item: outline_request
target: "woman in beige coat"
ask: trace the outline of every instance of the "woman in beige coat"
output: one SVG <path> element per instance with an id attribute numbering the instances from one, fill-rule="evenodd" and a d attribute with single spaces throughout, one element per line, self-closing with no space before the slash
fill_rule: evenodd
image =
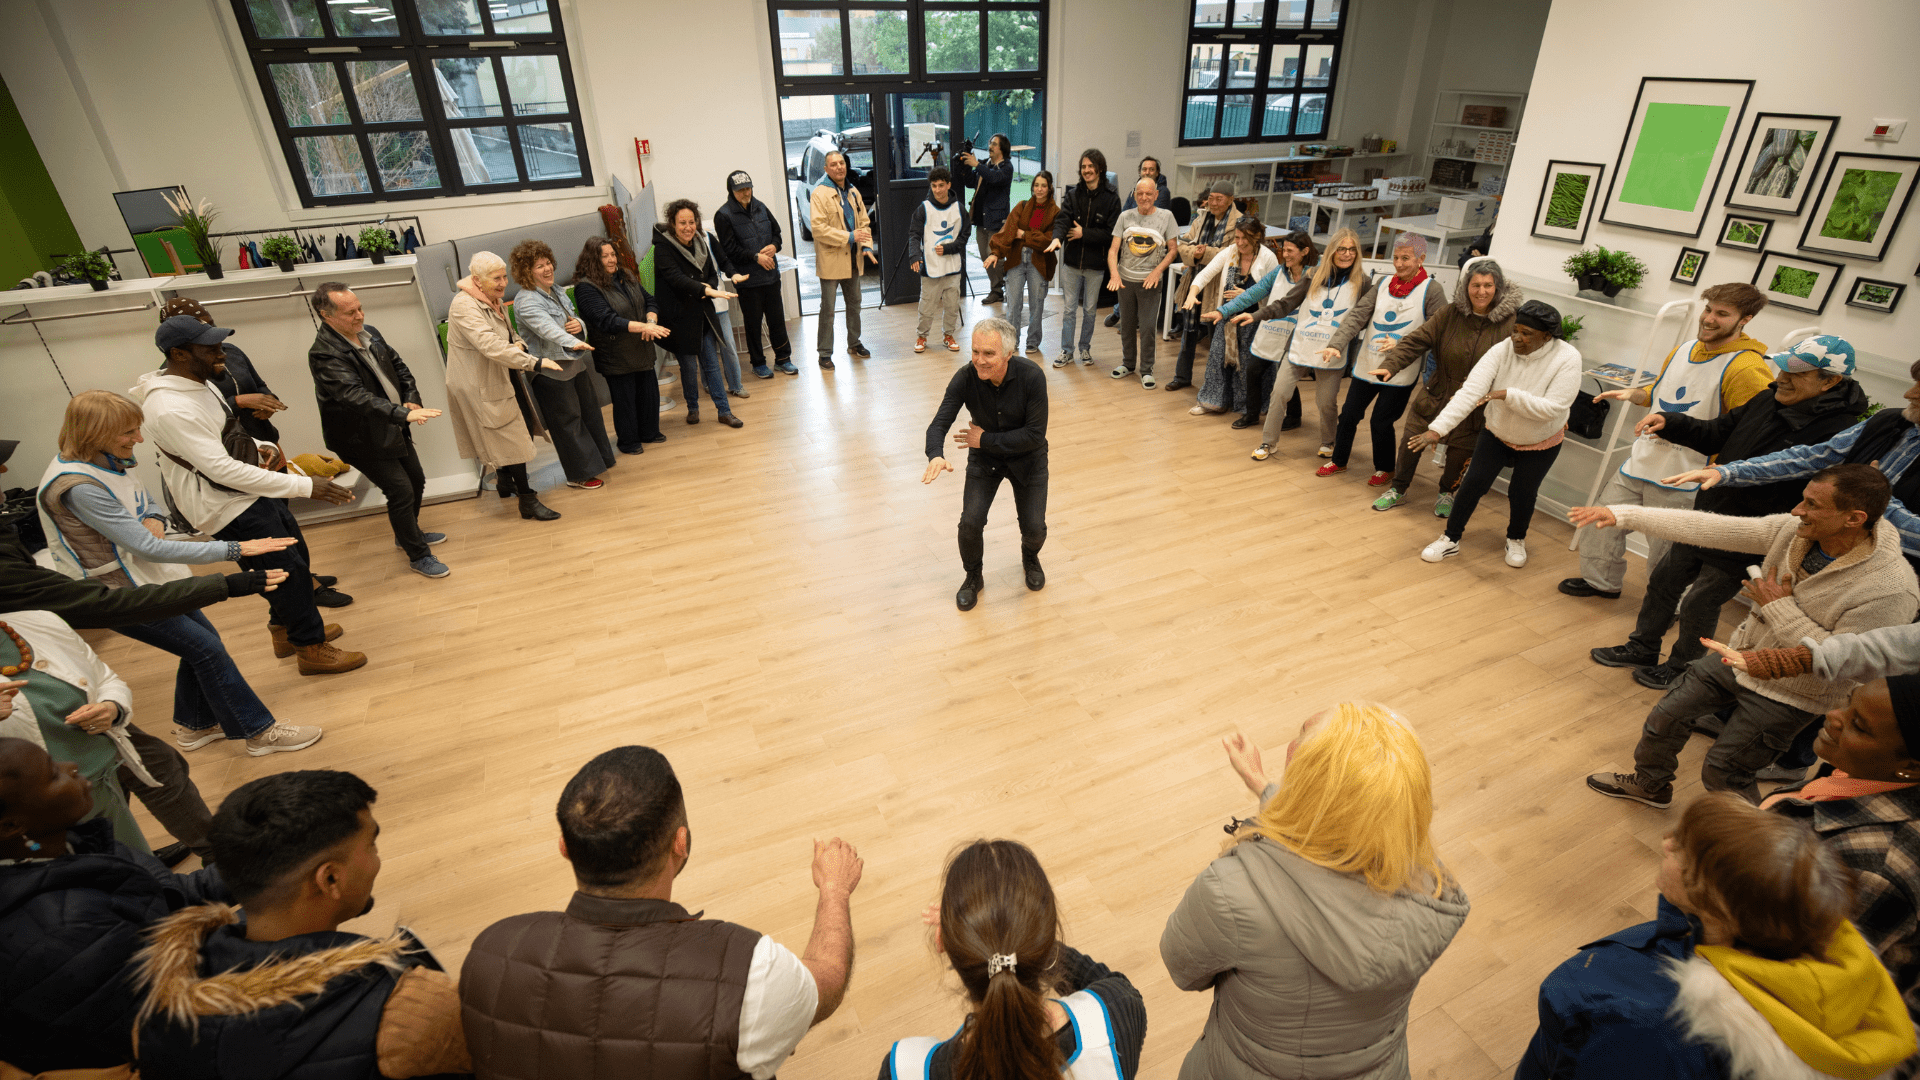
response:
<path id="1" fill-rule="evenodd" d="M 448 314 L 447 367 L 448 415 L 452 422 L 459 454 L 495 467 L 500 498 L 517 495 L 522 518 L 549 522 L 561 516 L 540 503 L 524 466 L 535 455 L 531 434 L 540 430 L 538 414 L 524 388 L 518 385 L 514 372 L 532 372 L 539 366 L 558 371 L 559 364 L 531 356 L 512 329 L 502 302 L 509 270 L 497 254 L 482 251 L 471 257 L 468 277 L 460 280 Z"/>

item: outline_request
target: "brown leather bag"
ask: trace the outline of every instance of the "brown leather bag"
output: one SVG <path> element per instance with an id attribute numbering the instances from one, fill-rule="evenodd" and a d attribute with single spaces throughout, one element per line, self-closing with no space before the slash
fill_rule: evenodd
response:
<path id="1" fill-rule="evenodd" d="M 5 1061 L 0 1061 L 0 1080 L 136 1080 L 138 1073 L 131 1064 L 102 1068 L 64 1069 L 31 1074 Z"/>

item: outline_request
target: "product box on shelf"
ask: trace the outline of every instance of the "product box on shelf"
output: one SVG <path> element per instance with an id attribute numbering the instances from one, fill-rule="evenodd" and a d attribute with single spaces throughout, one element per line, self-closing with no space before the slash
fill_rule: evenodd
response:
<path id="1" fill-rule="evenodd" d="M 1397 176 L 1386 179 L 1387 191 L 1394 194 L 1417 194 L 1426 191 L 1428 182 L 1425 177 L 1417 176 Z"/>
<path id="2" fill-rule="evenodd" d="M 1436 159 L 1433 163 L 1429 180 L 1430 186 L 1449 188 L 1468 188 L 1472 182 L 1472 163 L 1448 159 Z"/>
<path id="3" fill-rule="evenodd" d="M 1360 202 L 1376 198 L 1375 190 L 1370 186 L 1349 185 L 1334 193 L 1336 198 L 1343 202 Z"/>
<path id="4" fill-rule="evenodd" d="M 1444 228 L 1457 229 L 1483 227 L 1492 221 L 1498 205 L 1494 199 L 1482 196 L 1472 197 L 1442 197 L 1436 216 L 1436 224 Z"/>
<path id="5" fill-rule="evenodd" d="M 1505 127 L 1508 111 L 1505 106 L 1479 105 L 1463 105 L 1460 123 L 1464 125 L 1490 127 Z"/>
<path id="6" fill-rule="evenodd" d="M 1317 183 L 1313 190 L 1315 196 L 1323 196 L 1336 195 L 1348 186 L 1345 181 L 1338 180 Z"/>

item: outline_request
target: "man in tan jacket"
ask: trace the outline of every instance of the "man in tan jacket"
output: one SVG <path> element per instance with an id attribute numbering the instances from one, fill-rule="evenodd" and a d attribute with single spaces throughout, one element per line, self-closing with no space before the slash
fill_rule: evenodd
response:
<path id="1" fill-rule="evenodd" d="M 1729 639 L 1735 650 L 1796 647 L 1801 641 L 1910 623 L 1920 606 L 1920 584 L 1901 553 L 1899 533 L 1883 516 L 1892 494 L 1887 478 L 1871 465 L 1845 464 L 1826 468 L 1809 479 L 1801 502 L 1789 514 L 1750 518 L 1632 505 L 1573 508 L 1568 517 L 1573 524 L 1641 530 L 1645 534 L 1721 550 L 1764 554 L 1759 576 L 1745 586 L 1754 608 Z M 1809 725 L 1846 702 L 1852 685 L 1805 675 L 1763 682 L 1728 666 L 1712 653 L 1692 662 L 1647 717 L 1635 754 L 1635 772 L 1591 774 L 1586 784 L 1599 793 L 1663 809 L 1670 806 L 1678 756 L 1695 723 L 1731 703 L 1733 712 L 1706 757 L 1701 776 L 1707 790 L 1731 790 L 1757 803 L 1754 772 L 1774 762 Z"/>
<path id="2" fill-rule="evenodd" d="M 820 369 L 832 371 L 834 346 L 833 316 L 837 290 L 845 295 L 848 354 L 855 359 L 867 359 L 871 355 L 860 342 L 861 279 L 867 259 L 875 259 L 869 215 L 861 195 L 848 178 L 848 158 L 839 149 L 828 153 L 825 162 L 826 177 L 810 194 L 810 224 L 816 256 L 816 273 L 822 292 L 818 321 L 817 348 Z"/>

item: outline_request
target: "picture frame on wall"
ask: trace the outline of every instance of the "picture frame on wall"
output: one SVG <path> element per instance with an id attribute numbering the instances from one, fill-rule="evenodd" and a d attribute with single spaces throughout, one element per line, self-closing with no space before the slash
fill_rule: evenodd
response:
<path id="1" fill-rule="evenodd" d="M 1869 261 L 1880 261 L 1913 195 L 1916 174 L 1920 174 L 1920 158 L 1850 152 L 1833 154 L 1799 243 L 1799 249 Z"/>
<path id="2" fill-rule="evenodd" d="M 1689 286 L 1697 285 L 1709 255 L 1708 251 L 1686 247 L 1682 247 L 1671 278 L 1672 281 Z"/>
<path id="3" fill-rule="evenodd" d="M 1751 282 L 1772 305 L 1817 315 L 1822 313 L 1845 267 L 1841 264 L 1777 251 L 1765 251 Z"/>
<path id="4" fill-rule="evenodd" d="M 1532 229 L 1532 236 L 1583 245 L 1601 190 L 1605 171 L 1604 164 L 1551 160 L 1547 163 L 1546 174 Z"/>
<path id="5" fill-rule="evenodd" d="M 1730 212 L 1726 216 L 1716 236 L 1716 246 L 1754 252 L 1763 252 L 1774 223 L 1774 219 L 1735 214 Z"/>
<path id="6" fill-rule="evenodd" d="M 1903 296 L 1906 286 L 1900 283 L 1857 277 L 1851 285 L 1845 302 L 1847 306 L 1888 314 L 1892 313 Z"/>
<path id="7" fill-rule="evenodd" d="M 1724 203 L 1728 208 L 1751 210 L 1797 217 L 1802 213 L 1820 174 L 1819 170 L 1840 117 L 1834 116 L 1758 112 L 1755 116 Z"/>
<path id="8" fill-rule="evenodd" d="M 1753 80 L 1665 78 L 1644 77 L 1639 88 L 1600 218 L 1603 223 L 1698 238 L 1702 231 L 1711 200 L 1724 171 L 1734 137 L 1740 129 L 1753 86 Z"/>

